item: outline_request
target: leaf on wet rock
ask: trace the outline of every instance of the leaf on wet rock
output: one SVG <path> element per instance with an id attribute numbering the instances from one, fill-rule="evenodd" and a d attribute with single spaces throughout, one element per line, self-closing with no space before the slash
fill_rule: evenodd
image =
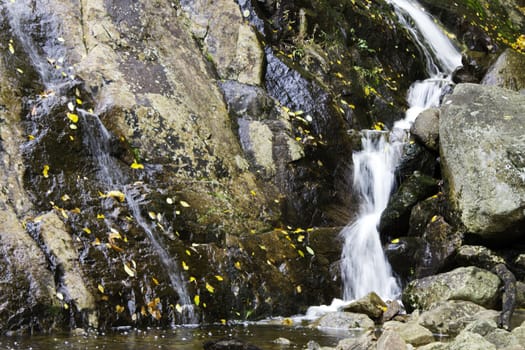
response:
<path id="1" fill-rule="evenodd" d="M 222 281 L 225 279 L 223 277 L 219 275 L 215 275 L 215 277 L 218 281 Z"/>
<path id="2" fill-rule="evenodd" d="M 188 269 L 189 271 L 189 267 L 184 260 L 183 262 L 182 260 L 182 264 L 181 262 L 183 270 L 187 271 Z"/>
<path id="3" fill-rule="evenodd" d="M 181 206 L 186 208 L 190 207 L 189 203 L 188 203 L 185 201 L 182 200 L 179 202 Z"/>
<path id="4" fill-rule="evenodd" d="M 200 297 L 199 295 L 195 295 L 194 297 L 194 301 L 195 305 L 199 306 L 200 302 Z"/>
<path id="5" fill-rule="evenodd" d="M 48 171 L 49 173 L 50 168 L 49 165 L 44 165 L 42 172 L 42 173 L 44 177 L 44 178 L 48 178 L 49 176 Z"/>
<path id="6" fill-rule="evenodd" d="M 69 113 L 68 111 L 67 115 L 68 119 L 72 121 L 73 123 L 77 123 L 79 119 L 78 115 L 74 113 Z"/>
<path id="7" fill-rule="evenodd" d="M 134 269 L 133 269 L 126 263 L 123 264 L 125 272 L 131 277 L 135 277 L 136 273 L 135 273 Z"/>
<path id="8" fill-rule="evenodd" d="M 104 293 L 105 289 L 104 288 L 101 284 L 98 284 L 97 289 L 101 292 L 99 293 Z"/>
<path id="9" fill-rule="evenodd" d="M 104 194 L 99 192 L 99 196 L 102 198 L 112 198 L 116 199 L 120 202 L 123 202 L 125 199 L 125 195 L 123 192 L 116 190 L 111 190 Z"/>
<path id="10" fill-rule="evenodd" d="M 175 307 L 175 308 L 178 313 L 182 313 L 182 309 L 181 305 L 177 303 Z"/>
<path id="11" fill-rule="evenodd" d="M 9 52 L 12 54 L 16 53 L 15 52 L 13 44 L 13 40 L 11 38 L 8 45 Z"/>
<path id="12" fill-rule="evenodd" d="M 135 160 L 134 160 L 132 164 L 129 166 L 133 169 L 144 169 L 144 165 L 139 163 Z"/>
<path id="13" fill-rule="evenodd" d="M 315 255 L 314 251 L 310 246 L 306 246 L 306 248 L 305 248 L 307 252 L 311 255 Z"/>
<path id="14" fill-rule="evenodd" d="M 124 306 L 118 305 L 115 306 L 115 310 L 117 313 L 121 313 L 125 310 Z"/>
<path id="15" fill-rule="evenodd" d="M 207 282 L 206 281 L 206 285 L 205 286 L 208 291 L 208 292 L 213 293 L 215 292 L 215 288 Z"/>

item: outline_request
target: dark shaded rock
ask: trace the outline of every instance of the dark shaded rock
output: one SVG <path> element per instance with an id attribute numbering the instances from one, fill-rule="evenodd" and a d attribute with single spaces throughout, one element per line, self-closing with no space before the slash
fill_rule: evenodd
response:
<path id="1" fill-rule="evenodd" d="M 435 178 L 438 167 L 435 154 L 422 145 L 416 142 L 409 142 L 404 147 L 403 154 L 395 171 L 397 183 L 402 183 L 416 171 L 423 174 Z"/>
<path id="2" fill-rule="evenodd" d="M 413 236 L 422 237 L 427 227 L 431 220 L 435 216 L 444 215 L 445 201 L 444 195 L 440 191 L 439 193 L 417 203 L 412 209 L 410 215 L 408 236 Z"/>
<path id="3" fill-rule="evenodd" d="M 381 319 L 385 310 L 387 309 L 387 305 L 376 293 L 372 292 L 364 297 L 349 304 L 343 310 L 347 312 L 358 313 L 365 314 L 375 321 L 377 321 Z"/>
<path id="4" fill-rule="evenodd" d="M 511 243 L 514 238 L 522 236 L 525 219 L 525 155 L 523 151 L 525 147 L 525 96 L 509 90 L 472 84 L 461 84 L 456 86 L 453 94 L 447 97 L 441 108 L 440 121 L 440 142 L 442 173 L 451 211 L 448 217 L 456 223 L 464 226 L 466 231 L 482 239 L 493 239 L 502 242 Z"/>
<path id="5" fill-rule="evenodd" d="M 496 307 L 500 294 L 499 289 L 501 282 L 497 276 L 486 270 L 475 267 L 466 267 L 464 268 L 458 268 L 449 272 L 427 277 L 410 282 L 406 287 L 403 292 L 402 300 L 407 310 L 412 310 L 417 309 L 428 310 L 432 304 L 442 301 L 451 300 L 463 300 L 472 302 L 488 308 Z"/>
<path id="6" fill-rule="evenodd" d="M 417 117 L 410 130 L 411 135 L 414 135 L 415 139 L 429 149 L 435 152 L 438 152 L 439 142 L 439 109 L 432 108 L 424 111 L 420 113 Z"/>
<path id="7" fill-rule="evenodd" d="M 418 202 L 430 196 L 438 191 L 438 182 L 433 178 L 416 172 L 400 185 L 398 189 L 391 197 L 386 208 L 381 215 L 381 220 L 379 226 L 379 230 L 383 236 L 395 237 L 405 235 L 409 229 L 409 225 L 410 213 L 414 205 Z"/>
<path id="8" fill-rule="evenodd" d="M 440 271 L 446 264 L 449 257 L 453 256 L 462 243 L 462 234 L 448 224 L 442 216 L 434 216 L 427 225 L 423 236 L 424 244 L 424 248 L 418 251 L 415 269 L 415 279 L 432 275 Z"/>
<path id="9" fill-rule="evenodd" d="M 260 350 L 260 348 L 254 345 L 250 344 L 238 339 L 221 339 L 219 340 L 208 341 L 203 344 L 204 350 Z"/>
<path id="10" fill-rule="evenodd" d="M 454 71 L 452 79 L 454 83 L 479 83 L 483 77 L 486 70 L 486 68 L 481 66 L 473 59 L 464 54 L 462 56 L 462 66 Z"/>
<path id="11" fill-rule="evenodd" d="M 386 245 L 385 253 L 393 269 L 403 282 L 405 282 L 413 279 L 415 275 L 415 267 L 418 263 L 418 256 L 425 246 L 425 241 L 419 237 L 400 237 L 395 239 Z"/>

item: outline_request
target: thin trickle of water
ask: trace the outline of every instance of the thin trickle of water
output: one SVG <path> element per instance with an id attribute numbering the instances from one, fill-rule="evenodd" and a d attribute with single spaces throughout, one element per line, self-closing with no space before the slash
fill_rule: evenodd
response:
<path id="1" fill-rule="evenodd" d="M 63 44 L 58 24 L 46 1 L 18 0 L 9 2 L 5 1 L 0 7 L 6 9 L 12 34 L 19 45 L 17 49 L 22 50 L 27 58 L 38 74 L 45 91 L 35 98 L 35 104 L 30 119 L 47 118 L 55 106 L 65 106 L 68 100 L 67 96 L 79 82 L 75 80 L 73 68 L 67 66 L 66 49 Z M 186 284 L 178 263 L 176 257 L 171 257 L 163 246 L 156 230 L 148 221 L 143 218 L 140 207 L 143 200 L 142 196 L 135 186 L 128 183 L 129 179 L 125 176 L 118 163 L 111 154 L 111 135 L 97 115 L 75 107 L 75 111 L 80 117 L 79 121 L 82 125 L 83 141 L 93 158 L 96 165 L 96 178 L 109 190 L 121 190 L 125 195 L 127 204 L 141 228 L 145 231 L 153 247 L 165 267 L 172 286 L 178 293 L 181 309 L 181 322 L 187 324 L 193 324 L 197 323 L 194 306 L 190 299 Z"/>
<path id="2" fill-rule="evenodd" d="M 426 58 L 428 79 L 413 83 L 407 97 L 409 108 L 404 119 L 395 123 L 393 131 L 389 135 L 382 132 L 364 131 L 362 139 L 362 151 L 353 154 L 354 173 L 353 183 L 361 201 L 358 218 L 342 230 L 341 234 L 344 238 L 344 243 L 341 261 L 341 270 L 343 285 L 343 299 L 350 300 L 360 298 L 373 291 L 384 299 L 395 299 L 399 297 L 401 289 L 384 254 L 377 229 L 382 212 L 386 208 L 394 183 L 394 173 L 399 161 L 409 128 L 421 111 L 430 107 L 439 107 L 442 90 L 452 83 L 450 77 L 454 69 L 461 65 L 461 55 L 440 28 L 416 1 L 408 0 L 386 0 L 393 5 L 401 22 L 410 32 Z"/>
<path id="3" fill-rule="evenodd" d="M 185 324 L 193 324 L 197 323 L 197 319 L 194 306 L 190 298 L 187 288 L 185 280 L 176 257 L 172 257 L 162 245 L 161 240 L 155 227 L 143 217 L 141 210 L 141 205 L 144 205 L 146 200 L 138 187 L 132 184 L 126 184 L 126 179 L 119 167 L 119 165 L 110 154 L 110 146 L 111 134 L 105 127 L 97 115 L 81 110 L 79 111 L 86 126 L 84 136 L 84 142 L 89 148 L 97 164 L 97 177 L 101 182 L 105 183 L 110 190 L 119 189 L 125 194 L 126 202 L 136 221 L 147 235 L 156 253 L 165 267 L 172 286 L 177 291 L 179 298 L 179 303 L 181 307 L 181 321 Z"/>

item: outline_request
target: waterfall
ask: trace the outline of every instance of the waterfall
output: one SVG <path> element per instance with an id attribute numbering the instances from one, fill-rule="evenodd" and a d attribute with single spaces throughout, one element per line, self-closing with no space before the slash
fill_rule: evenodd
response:
<path id="1" fill-rule="evenodd" d="M 35 120 L 34 125 L 39 123 L 38 119 L 51 117 L 52 110 L 56 107 L 65 107 L 72 89 L 81 83 L 75 79 L 73 68 L 67 66 L 66 50 L 61 37 L 58 22 L 45 1 L 16 0 L 2 5 L 6 10 L 9 18 L 9 25 L 14 36 L 17 40 L 17 47 L 21 47 L 27 59 L 38 75 L 47 95 L 43 98 L 35 97 L 32 111 L 27 120 Z M 194 306 L 190 298 L 185 280 L 179 264 L 177 258 L 171 256 L 163 245 L 160 235 L 155 226 L 145 220 L 141 213 L 141 205 L 146 204 L 143 196 L 134 184 L 128 183 L 129 179 L 122 170 L 121 165 L 110 153 L 111 149 L 110 142 L 112 136 L 97 115 L 72 104 L 67 106 L 68 110 L 78 114 L 82 132 L 83 143 L 89 151 L 95 166 L 95 175 L 106 191 L 118 190 L 125 194 L 126 203 L 137 223 L 145 232 L 164 267 L 172 286 L 177 292 L 181 309 L 181 322 L 188 324 L 198 323 Z"/>
<path id="2" fill-rule="evenodd" d="M 386 207 L 391 192 L 394 186 L 394 173 L 399 161 L 409 128 L 421 111 L 428 108 L 439 106 L 441 96 L 444 88 L 451 84 L 451 74 L 456 67 L 461 66 L 461 55 L 441 29 L 415 0 L 386 0 L 393 6 L 400 21 L 410 33 L 426 59 L 426 68 L 429 78 L 423 81 L 414 82 L 409 90 L 407 99 L 409 108 L 404 119 L 396 122 L 392 132 L 364 131 L 362 135 L 362 150 L 353 154 L 353 162 L 354 166 L 353 183 L 360 200 L 360 206 L 357 218 L 340 232 L 344 242 L 341 260 L 341 273 L 343 285 L 343 299 L 348 300 L 357 299 L 373 291 L 384 299 L 395 299 L 399 297 L 401 289 L 384 254 L 377 228 L 383 211 Z"/>

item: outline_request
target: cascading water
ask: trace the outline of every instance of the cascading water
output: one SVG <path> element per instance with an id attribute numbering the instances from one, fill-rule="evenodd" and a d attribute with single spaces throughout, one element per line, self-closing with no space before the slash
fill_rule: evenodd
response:
<path id="1" fill-rule="evenodd" d="M 393 132 L 364 131 L 362 138 L 362 151 L 353 154 L 354 172 L 353 183 L 361 199 L 359 214 L 356 220 L 343 229 L 341 233 L 344 239 L 341 263 L 341 272 L 344 289 L 343 297 L 346 301 L 362 297 L 373 290 L 384 299 L 397 299 L 401 290 L 383 252 L 377 227 L 382 213 L 386 206 L 394 184 L 394 173 L 399 161 L 408 130 L 420 112 L 425 109 L 439 106 L 441 96 L 445 87 L 451 84 L 450 77 L 454 69 L 461 65 L 461 55 L 441 29 L 415 0 L 387 0 L 394 8 L 401 22 L 409 31 L 426 58 L 428 79 L 413 83 L 409 91 L 407 100 L 409 105 L 405 119 L 395 122 Z"/>
<path id="2" fill-rule="evenodd" d="M 25 1 L 19 0 L 4 5 L 8 14 L 9 24 L 12 34 L 22 48 L 28 61 L 36 72 L 45 92 L 35 98 L 28 120 L 35 120 L 49 116 L 53 109 L 65 107 L 66 103 L 69 111 L 76 113 L 80 117 L 78 121 L 82 126 L 84 143 L 93 158 L 96 169 L 96 178 L 107 188 L 103 190 L 119 190 L 125 194 L 126 202 L 137 223 L 147 235 L 158 256 L 165 267 L 172 286 L 177 292 L 181 309 L 181 322 L 187 324 L 193 324 L 197 322 L 195 310 L 190 298 L 183 275 L 176 258 L 171 256 L 163 246 L 156 228 L 142 217 L 141 208 L 144 198 L 135 185 L 127 183 L 128 179 L 121 170 L 119 164 L 110 154 L 110 143 L 111 135 L 97 115 L 86 111 L 73 104 L 69 104 L 67 94 L 81 83 L 74 78 L 73 68 L 65 66 L 66 62 L 66 51 L 61 38 L 58 24 L 49 9 L 44 2 Z M 32 128 L 38 140 L 39 122 L 34 122 Z M 108 229 L 112 228 L 108 222 Z"/>

